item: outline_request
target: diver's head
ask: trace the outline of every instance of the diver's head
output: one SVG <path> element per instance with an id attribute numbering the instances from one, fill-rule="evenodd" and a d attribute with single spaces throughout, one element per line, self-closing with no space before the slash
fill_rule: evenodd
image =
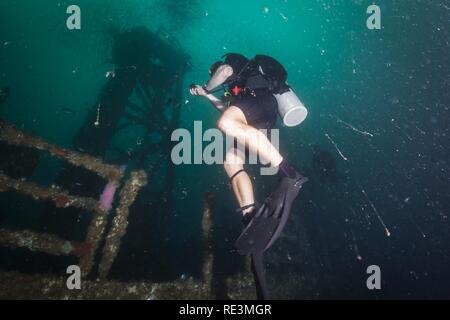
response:
<path id="1" fill-rule="evenodd" d="M 250 60 L 243 55 L 241 54 L 233 53 L 229 53 L 222 56 L 222 58 L 225 58 L 224 63 L 229 65 L 232 67 L 236 74 L 240 73 L 246 66 L 248 66 Z"/>
<path id="2" fill-rule="evenodd" d="M 232 75 L 226 80 L 231 83 L 237 82 L 239 82 L 243 79 L 245 79 L 251 60 L 240 54 L 234 53 L 228 53 L 221 57 L 224 58 L 224 64 L 230 66 L 233 71 Z"/>
<path id="3" fill-rule="evenodd" d="M 222 60 L 217 61 L 212 64 L 209 70 L 209 75 L 212 76 L 217 70 L 220 66 L 226 65 L 230 66 L 233 70 L 235 75 L 239 74 L 245 68 L 249 65 L 249 59 L 244 56 L 240 54 L 234 53 L 229 53 L 222 56 Z"/>
<path id="4" fill-rule="evenodd" d="M 214 62 L 211 66 L 209 70 L 209 74 L 211 78 L 212 77 L 219 67 L 224 64 L 223 61 L 218 61 Z"/>
<path id="5" fill-rule="evenodd" d="M 233 53 L 222 55 L 223 61 L 217 61 L 210 66 L 209 71 L 210 78 L 206 86 L 206 90 L 210 91 L 225 83 L 229 86 L 233 83 L 241 80 L 241 77 L 249 64 L 251 60 L 242 55 Z"/>

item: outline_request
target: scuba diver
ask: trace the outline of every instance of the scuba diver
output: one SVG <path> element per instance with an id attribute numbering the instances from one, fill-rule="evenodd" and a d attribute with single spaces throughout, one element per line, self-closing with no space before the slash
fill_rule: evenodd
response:
<path id="1" fill-rule="evenodd" d="M 294 126 L 300 123 L 306 118 L 307 110 L 286 82 L 287 73 L 281 64 L 269 56 L 257 55 L 251 60 L 240 54 L 230 53 L 223 56 L 224 60 L 215 62 L 209 69 L 210 80 L 204 85 L 190 85 L 190 91 L 192 95 L 205 97 L 222 113 L 217 123 L 219 129 L 226 135 L 231 137 L 251 152 L 258 155 L 273 168 L 277 168 L 280 181 L 277 187 L 261 205 L 255 202 L 251 179 L 244 169 L 245 155 L 235 146 L 227 150 L 224 163 L 225 170 L 230 179 L 231 185 L 240 207 L 238 211 L 242 213 L 243 231 L 236 241 L 235 246 L 241 255 L 251 255 L 253 272 L 255 276 L 258 298 L 268 299 L 268 292 L 262 260 L 263 254 L 279 236 L 287 221 L 293 201 L 297 196 L 302 186 L 309 179 L 300 174 L 297 170 L 272 144 L 261 129 L 269 131 L 275 127 L 278 110 L 285 126 Z M 213 93 L 223 89 L 225 92 L 221 99 L 215 97 Z"/>

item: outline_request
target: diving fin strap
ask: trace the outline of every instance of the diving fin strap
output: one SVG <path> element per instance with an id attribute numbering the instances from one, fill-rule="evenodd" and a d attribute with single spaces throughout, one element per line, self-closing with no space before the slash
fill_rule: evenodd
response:
<path id="1" fill-rule="evenodd" d="M 253 204 L 246 205 L 242 207 L 236 209 L 236 212 L 243 212 L 243 211 L 252 207 L 255 207 L 256 205 L 256 203 L 251 203 Z"/>
<path id="2" fill-rule="evenodd" d="M 252 203 L 254 204 L 247 205 L 240 208 L 236 209 L 236 212 L 239 212 L 243 213 L 243 211 L 249 208 L 251 208 L 253 207 L 254 209 L 244 214 L 243 215 L 241 220 L 244 227 L 245 228 L 247 227 L 254 217 L 257 211 L 257 209 L 256 209 L 258 205 L 257 203 Z"/>

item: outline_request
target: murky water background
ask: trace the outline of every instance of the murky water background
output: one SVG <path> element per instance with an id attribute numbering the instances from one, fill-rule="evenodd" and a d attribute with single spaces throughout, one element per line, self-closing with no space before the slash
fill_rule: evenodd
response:
<path id="1" fill-rule="evenodd" d="M 239 52 L 249 56 L 259 53 L 270 54 L 283 63 L 289 73 L 289 82 L 309 108 L 309 118 L 299 127 L 281 129 L 281 148 L 312 179 L 299 196 L 284 237 L 268 253 L 268 275 L 276 297 L 283 298 L 449 298 L 449 205 L 449 87 L 450 81 L 449 52 L 449 5 L 444 1 L 377 1 L 382 13 L 382 30 L 368 30 L 366 9 L 373 1 L 316 0 L 298 1 L 174 1 L 170 0 L 142 1 L 76 1 L 82 11 L 82 30 L 70 32 L 65 26 L 68 1 L 7 1 L 0 2 L 0 86 L 10 86 L 10 95 L 0 106 L 0 117 L 27 132 L 33 133 L 61 146 L 71 148 L 74 136 L 95 103 L 107 71 L 111 70 L 111 39 L 106 30 L 111 26 L 123 29 L 143 25 L 153 31 L 162 26 L 177 39 L 190 58 L 191 67 L 183 80 L 185 85 L 206 81 L 208 66 L 226 52 Z M 217 212 L 215 242 L 220 273 L 231 274 L 240 269 L 231 245 L 241 229 L 234 210 L 235 202 L 221 166 L 198 165 L 177 167 L 172 217 L 168 226 L 169 236 L 162 242 L 152 223 L 157 212 L 134 212 L 124 242 L 129 251 L 122 250 L 113 277 L 127 279 L 167 279 L 189 275 L 199 276 L 201 265 L 200 222 L 203 192 L 213 191 L 220 205 Z M 194 120 L 203 120 L 203 127 L 213 127 L 218 114 L 206 102 L 190 97 L 187 89 L 183 91 L 180 126 L 192 130 Z M 37 211 L 17 208 L 17 202 L 1 197 L 0 225 L 9 227 L 28 226 L 45 229 Z M 382 290 L 370 291 L 366 288 L 366 267 L 373 263 L 382 269 Z M 50 160 L 41 162 L 34 174 L 34 180 L 49 184 L 55 176 L 57 165 Z M 0 268 L 19 269 L 22 260 L 3 250 Z M 257 196 L 261 198 L 273 187 L 273 180 L 258 178 Z M 139 132 L 115 142 L 124 149 L 134 147 L 139 139 Z M 56 263 L 41 269 L 60 272 Z M 157 204 L 162 199 L 149 197 L 147 201 Z M 132 220 L 146 223 L 139 229 Z"/>

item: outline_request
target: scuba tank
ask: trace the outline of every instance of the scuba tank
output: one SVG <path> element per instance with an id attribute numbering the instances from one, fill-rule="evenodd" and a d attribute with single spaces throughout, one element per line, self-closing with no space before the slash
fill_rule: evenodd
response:
<path id="1" fill-rule="evenodd" d="M 298 97 L 290 87 L 288 87 L 288 90 L 282 93 L 274 94 L 278 104 L 278 111 L 281 118 L 285 126 L 290 127 L 296 126 L 303 122 L 307 116 L 308 112 L 304 105 Z"/>

